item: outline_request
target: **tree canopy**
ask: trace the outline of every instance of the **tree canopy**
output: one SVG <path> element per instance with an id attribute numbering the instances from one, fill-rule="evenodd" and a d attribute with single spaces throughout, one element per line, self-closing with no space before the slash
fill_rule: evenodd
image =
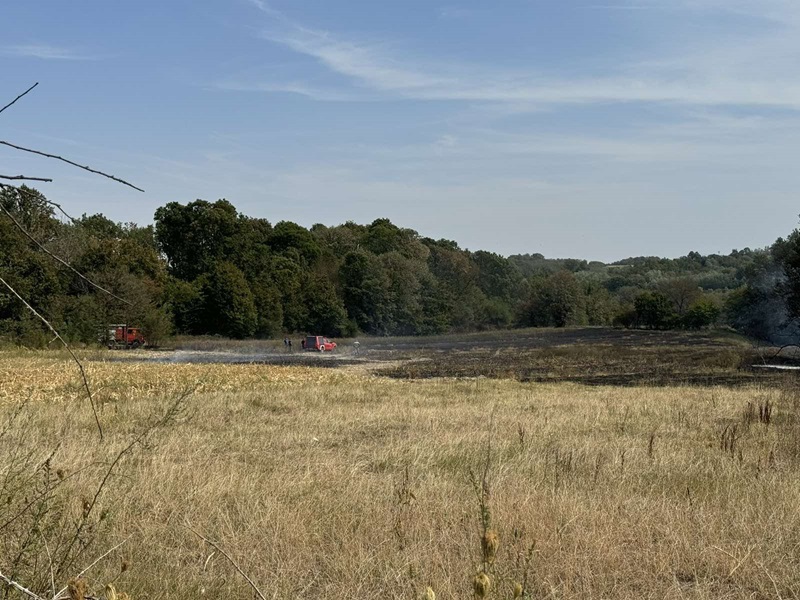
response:
<path id="1" fill-rule="evenodd" d="M 85 215 L 75 222 L 61 222 L 38 190 L 3 189 L 0 202 L 39 243 L 129 303 L 121 303 L 93 288 L 77 275 L 50 259 L 8 219 L 0 218 L 0 272 L 72 340 L 92 342 L 107 322 L 139 323 L 154 340 L 172 332 L 186 334 L 216 334 L 233 337 L 266 337 L 295 332 L 337 336 L 364 333 L 375 335 L 413 335 L 523 326 L 617 325 L 654 328 L 678 327 L 697 328 L 726 323 L 760 335 L 793 321 L 800 312 L 800 232 L 795 231 L 766 250 L 735 250 L 727 255 L 701 255 L 694 251 L 681 258 L 636 257 L 609 264 L 578 259 L 549 259 L 538 253 L 504 257 L 493 252 L 464 250 L 453 240 L 434 240 L 380 218 L 369 224 L 313 225 L 310 229 L 285 220 L 275 223 L 241 214 L 228 200 L 169 203 L 157 209 L 152 227 L 115 223 L 102 215 Z M 45 339 L 41 328 L 9 294 L 0 294 L 0 337 L 39 344 Z"/>

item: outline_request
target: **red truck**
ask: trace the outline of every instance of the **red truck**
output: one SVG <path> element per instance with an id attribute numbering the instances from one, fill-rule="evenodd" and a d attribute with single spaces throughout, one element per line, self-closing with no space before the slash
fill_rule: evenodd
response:
<path id="1" fill-rule="evenodd" d="M 322 336 L 307 336 L 303 341 L 303 349 L 310 351 L 318 351 L 320 352 L 331 351 L 336 348 L 337 344 Z"/>
<path id="2" fill-rule="evenodd" d="M 109 349 L 121 348 L 126 349 L 135 349 L 145 345 L 146 341 L 141 332 L 141 328 L 129 326 L 126 324 L 109 325 L 107 343 Z"/>

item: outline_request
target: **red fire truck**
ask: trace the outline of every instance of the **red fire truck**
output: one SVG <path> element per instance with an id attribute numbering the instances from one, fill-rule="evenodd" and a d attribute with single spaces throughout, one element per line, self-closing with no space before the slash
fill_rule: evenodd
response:
<path id="1" fill-rule="evenodd" d="M 146 341 L 141 332 L 140 328 L 130 326 L 126 324 L 115 324 L 109 325 L 107 343 L 109 349 L 135 349 L 145 345 Z"/>
<path id="2" fill-rule="evenodd" d="M 336 348 L 337 344 L 322 336 L 307 336 L 304 341 L 303 349 L 310 351 L 318 351 L 320 352 L 331 351 Z"/>

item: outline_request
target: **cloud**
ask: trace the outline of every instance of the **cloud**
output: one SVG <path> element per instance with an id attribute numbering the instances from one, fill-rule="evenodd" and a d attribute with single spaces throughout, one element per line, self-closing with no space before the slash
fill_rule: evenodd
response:
<path id="1" fill-rule="evenodd" d="M 15 45 L 5 46 L 2 50 L 3 54 L 28 58 L 35 58 L 45 60 L 89 61 L 92 60 L 99 60 L 100 56 L 95 56 L 82 53 L 73 49 L 45 44 L 28 44 L 24 45 Z"/>
<path id="2" fill-rule="evenodd" d="M 213 89 L 226 91 L 263 92 L 293 94 L 306 97 L 317 101 L 336 102 L 361 102 L 380 99 L 376 96 L 371 98 L 363 94 L 358 94 L 336 89 L 317 86 L 301 81 L 257 81 L 233 78 L 215 82 L 208 87 Z"/>
<path id="3" fill-rule="evenodd" d="M 263 0 L 247 0 L 248 2 L 262 12 L 270 16 L 282 18 L 282 14 L 278 11 L 272 8 Z"/>
<path id="4" fill-rule="evenodd" d="M 262 32 L 262 38 L 286 46 L 296 52 L 314 58 L 334 72 L 351 78 L 369 88 L 384 91 L 392 91 L 436 89 L 457 83 L 446 77 L 430 74 L 406 65 L 401 61 L 382 55 L 377 46 L 337 39 L 329 33 L 299 26 L 295 26 L 290 30 Z"/>
<path id="5" fill-rule="evenodd" d="M 260 34 L 262 38 L 315 61 L 331 73 L 345 80 L 339 83 L 351 92 L 394 99 L 514 104 L 520 106 L 595 103 L 660 103 L 698 105 L 782 107 L 800 111 L 800 80 L 794 76 L 800 56 L 800 6 L 780 0 L 765 0 L 760 17 L 770 19 L 771 27 L 724 38 L 696 37 L 695 41 L 661 55 L 643 59 L 639 51 L 631 61 L 607 65 L 605 69 L 594 68 L 591 75 L 560 78 L 531 69 L 507 68 L 502 65 L 439 61 L 395 48 L 383 42 L 345 38 L 327 31 L 305 27 L 281 17 Z M 690 11 L 741 11 L 754 16 L 751 5 L 741 0 L 680 0 L 609 4 L 606 8 L 640 10 L 655 8 Z M 292 91 L 321 100 L 330 100 L 335 94 L 315 86 L 273 82 L 251 82 L 252 89 Z M 260 6 L 262 0 L 249 0 Z M 270 15 L 276 12 L 265 7 Z"/>

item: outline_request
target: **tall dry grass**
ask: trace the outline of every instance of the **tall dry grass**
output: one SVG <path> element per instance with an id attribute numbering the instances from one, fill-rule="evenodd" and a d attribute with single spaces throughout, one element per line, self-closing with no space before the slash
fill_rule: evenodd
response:
<path id="1" fill-rule="evenodd" d="M 795 598 L 800 592 L 798 561 L 800 542 L 800 397 L 794 388 L 618 388 L 487 380 L 396 381 L 341 371 L 245 365 L 214 366 L 89 363 L 87 369 L 96 386 L 107 441 L 101 446 L 68 364 L 55 356 L 30 353 L 0 359 L 0 423 L 7 419 L 20 399 L 29 398 L 20 435 L 0 437 L 0 477 L 12 453 L 43 458 L 58 445 L 49 466 L 67 476 L 58 489 L 64 527 L 75 527 L 109 462 L 188 385 L 202 383 L 181 413 L 122 461 L 100 498 L 92 522 L 92 545 L 75 563 L 84 566 L 103 551 L 128 538 L 128 542 L 87 574 L 90 589 L 101 591 L 108 582 L 136 598 L 253 598 L 253 591 L 227 559 L 188 528 L 194 529 L 223 548 L 268 598 L 471 598 L 476 594 L 479 574 L 486 571 L 490 584 L 485 598 L 513 598 L 524 581 L 526 598 Z M 485 525 L 470 470 L 481 479 L 491 435 L 490 467 L 486 473 L 490 525 Z M 20 540 L 0 535 L 0 570 L 17 555 Z M 31 544 L 29 563 L 47 564 L 45 544 Z M 759 417 L 770 402 L 769 423 Z"/>

